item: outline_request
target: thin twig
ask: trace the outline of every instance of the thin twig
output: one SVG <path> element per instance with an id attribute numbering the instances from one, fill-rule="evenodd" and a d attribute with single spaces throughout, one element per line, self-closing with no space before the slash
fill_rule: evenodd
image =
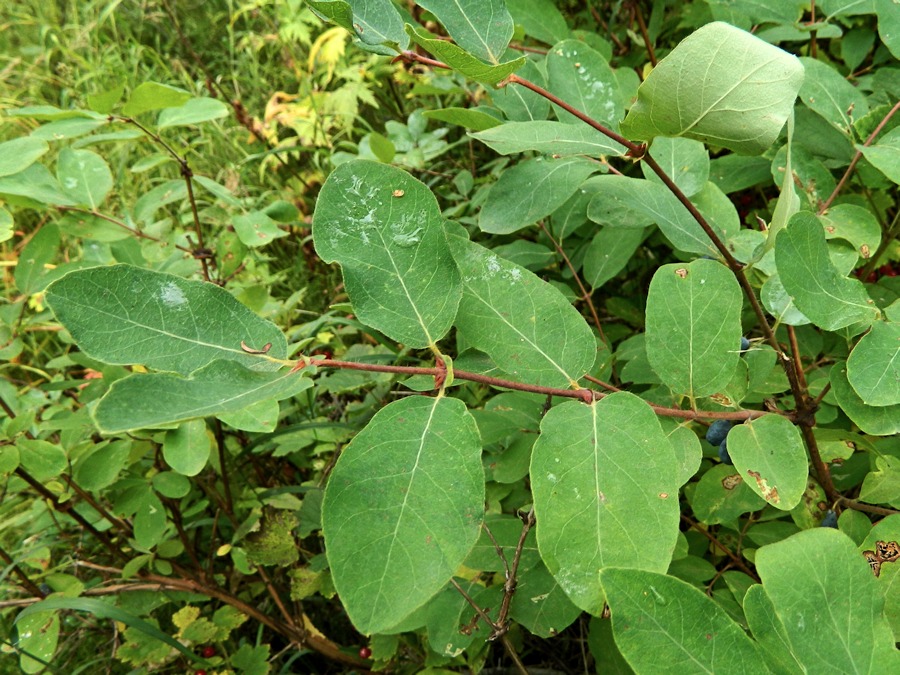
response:
<path id="1" fill-rule="evenodd" d="M 650 63 L 655 68 L 658 62 L 654 50 L 652 42 L 650 39 L 648 31 L 641 11 L 639 2 L 636 0 L 632 4 L 634 11 L 634 15 L 638 23 L 641 35 L 648 53 L 648 56 Z"/>

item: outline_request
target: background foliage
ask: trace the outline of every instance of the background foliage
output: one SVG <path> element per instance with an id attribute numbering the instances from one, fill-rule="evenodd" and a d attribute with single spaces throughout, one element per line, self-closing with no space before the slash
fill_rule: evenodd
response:
<path id="1" fill-rule="evenodd" d="M 900 628 L 900 428 L 899 189 L 900 11 L 893 2 L 719 0 L 579 3 L 542 0 L 90 2 L 12 2 L 0 9 L 0 235 L 6 292 L 0 310 L 0 495 L 0 659 L 6 671 L 39 672 L 397 672 L 524 671 L 671 672 L 892 672 Z"/>

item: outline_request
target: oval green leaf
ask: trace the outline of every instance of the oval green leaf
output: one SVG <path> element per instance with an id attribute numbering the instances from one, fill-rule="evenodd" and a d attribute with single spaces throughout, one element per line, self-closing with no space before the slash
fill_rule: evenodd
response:
<path id="1" fill-rule="evenodd" d="M 670 563 L 678 533 L 679 511 L 675 453 L 649 405 L 634 395 L 620 391 L 590 405 L 572 401 L 555 406 L 543 417 L 540 436 L 533 449 L 530 472 L 537 526 L 537 542 L 543 561 L 573 602 L 586 611 L 599 616 L 603 609 L 604 597 L 597 572 L 606 567 L 625 567 L 664 572 Z"/>
<path id="2" fill-rule="evenodd" d="M 469 134 L 500 154 L 511 154 L 530 151 L 561 157 L 576 155 L 601 156 L 606 155 L 623 155 L 624 148 L 594 129 L 586 125 L 576 125 L 547 120 L 508 122 L 484 131 Z"/>
<path id="3" fill-rule="evenodd" d="M 252 371 L 233 361 L 214 361 L 186 377 L 168 373 L 134 374 L 114 382 L 94 411 L 95 422 L 102 432 L 111 434 L 134 429 L 154 428 L 198 418 L 243 410 L 260 401 L 290 397 L 313 385 L 311 380 L 286 369 L 278 373 Z"/>
<path id="4" fill-rule="evenodd" d="M 850 538 L 838 531 L 830 528 L 816 528 L 800 532 L 780 542 L 761 548 L 756 555 L 757 570 L 777 615 L 785 628 L 792 652 L 806 672 L 852 673 L 891 672 L 887 664 L 896 663 L 893 637 L 884 617 L 884 597 L 866 561 Z"/>
<path id="5" fill-rule="evenodd" d="M 799 431 L 787 418 L 774 414 L 767 414 L 734 427 L 728 434 L 728 451 L 736 467 L 750 488 L 770 504 L 782 510 L 790 510 L 798 504 L 806 487 L 808 472 L 808 462 L 805 447 Z"/>
<path id="6" fill-rule="evenodd" d="M 845 363 L 838 363 L 830 370 L 830 379 L 835 397 L 840 407 L 855 424 L 865 433 L 873 435 L 886 436 L 900 433 L 900 404 L 896 405 L 879 407 L 867 405 L 852 387 L 848 380 L 847 367 Z"/>
<path id="7" fill-rule="evenodd" d="M 506 8 L 504 0 L 420 0 L 417 4 L 433 14 L 444 26 L 457 45 L 489 63 L 498 64 L 506 50 L 513 33 L 513 20 Z"/>
<path id="8" fill-rule="evenodd" d="M 488 354 L 501 370 L 525 382 L 558 387 L 577 386 L 577 381 L 590 370 L 596 358 L 597 344 L 591 329 L 580 314 L 557 289 L 527 270 L 497 255 L 485 247 L 453 235 L 450 243 L 462 274 L 464 291 L 456 326 L 463 336 Z"/>
<path id="9" fill-rule="evenodd" d="M 879 321 L 873 324 L 872 328 L 855 346 L 847 361 L 847 373 L 848 379 L 854 390 L 867 405 L 880 407 L 900 405 L 900 324 Z"/>
<path id="10" fill-rule="evenodd" d="M 313 235 L 316 249 L 323 261 L 341 264 L 348 296 L 360 321 L 413 348 L 423 348 L 434 344 L 446 334 L 453 322 L 462 293 L 458 270 L 450 253 L 439 206 L 430 190 L 403 170 L 369 161 L 359 160 L 343 164 L 330 175 L 320 193 L 313 220 Z"/>
<path id="11" fill-rule="evenodd" d="M 499 180 L 490 189 L 479 218 L 479 226 L 482 231 L 494 234 L 511 234 L 547 216 L 560 207 L 576 192 L 584 181 L 599 168 L 598 164 L 579 158 L 570 157 L 559 159 L 536 158 L 524 161 L 503 172 Z"/>
<path id="12" fill-rule="evenodd" d="M 619 87 L 619 81 L 606 60 L 601 54 L 581 41 L 569 39 L 554 45 L 547 57 L 548 89 L 564 101 L 593 119 L 616 131 L 624 114 L 625 102 Z M 554 105 L 559 121 L 581 125 L 584 121 Z"/>
<path id="13" fill-rule="evenodd" d="M 288 351 L 285 336 L 274 324 L 259 317 L 222 288 L 210 283 L 187 280 L 177 276 L 123 264 L 75 271 L 48 286 L 46 297 L 49 306 L 85 353 L 105 363 L 126 365 L 141 364 L 156 369 L 188 374 L 218 359 L 234 360 L 253 370 L 274 370 L 282 366 L 261 356 L 247 353 L 241 347 L 242 341 L 252 349 L 262 349 L 270 343 L 266 356 L 284 360 Z"/>
<path id="14" fill-rule="evenodd" d="M 740 288 L 732 273 L 717 261 L 701 259 L 686 265 L 672 264 L 661 266 L 654 275 L 648 293 L 646 315 L 647 354 L 653 369 L 667 385 L 677 392 L 694 398 L 708 396 L 718 392 L 730 381 L 738 362 L 741 333 L 740 315 L 742 300 Z"/>
<path id="15" fill-rule="evenodd" d="M 19 137 L 0 144 L 0 177 L 16 174 L 32 165 L 35 161 L 49 150 L 49 145 L 45 140 L 33 137 Z"/>
<path id="16" fill-rule="evenodd" d="M 65 148 L 60 151 L 57 166 L 57 178 L 64 192 L 79 204 L 87 206 L 94 210 L 99 208 L 113 187 L 113 179 L 112 174 L 105 160 L 95 153 L 87 150 L 73 150 L 69 148 Z"/>
<path id="17" fill-rule="evenodd" d="M 196 419 L 181 424 L 176 428 L 166 432 L 163 444 L 163 457 L 168 465 L 176 472 L 183 476 L 193 476 L 197 474 L 205 467 L 210 455 L 211 445 L 206 423 L 201 419 Z"/>
<path id="18" fill-rule="evenodd" d="M 775 261 L 782 284 L 798 309 L 814 324 L 827 330 L 835 330 L 862 322 L 870 324 L 875 321 L 879 313 L 874 303 L 868 296 L 860 280 L 847 278 L 838 271 L 831 260 L 822 223 L 811 212 L 803 211 L 793 215 L 786 227 L 778 234 L 775 249 Z"/>
<path id="19" fill-rule="evenodd" d="M 365 634 L 387 631 L 426 602 L 444 586 L 475 545 L 483 519 L 484 477 L 481 462 L 481 447 L 475 422 L 460 400 L 412 396 L 392 403 L 380 411 L 344 450 L 329 479 L 322 508 L 322 521 L 328 559 L 336 588 L 353 624 Z"/>
<path id="20" fill-rule="evenodd" d="M 697 588 L 676 578 L 653 572 L 633 569 L 605 569 L 599 575 L 609 602 L 615 642 L 629 664 L 638 673 L 668 672 L 675 673 L 749 673 L 765 675 L 769 672 L 763 664 L 756 646 L 721 607 Z"/>
<path id="21" fill-rule="evenodd" d="M 656 66 L 638 90 L 638 99 L 622 123 L 622 131 L 627 137 L 648 141 L 658 136 L 684 136 L 746 154 L 759 154 L 773 145 L 791 112 L 803 79 L 803 67 L 797 58 L 747 32 L 721 22 L 713 22 L 692 33 Z"/>

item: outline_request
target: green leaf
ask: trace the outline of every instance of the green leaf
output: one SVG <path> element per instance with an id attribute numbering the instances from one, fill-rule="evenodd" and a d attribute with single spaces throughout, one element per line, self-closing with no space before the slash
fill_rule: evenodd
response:
<path id="1" fill-rule="evenodd" d="M 895 0 L 875 0 L 875 7 L 878 17 L 878 29 L 881 40 L 891 53 L 895 59 L 900 59 L 900 7 Z"/>
<path id="2" fill-rule="evenodd" d="M 23 438 L 17 441 L 21 466 L 40 482 L 46 482 L 59 476 L 67 467 L 68 458 L 62 446 L 44 440 Z"/>
<path id="3" fill-rule="evenodd" d="M 410 396 L 383 407 L 343 451 L 328 481 L 322 513 L 326 550 L 335 585 L 350 618 L 359 631 L 368 634 L 387 631 L 426 602 L 444 586 L 475 545 L 483 519 L 484 480 L 477 426 L 461 400 Z"/>
<path id="4" fill-rule="evenodd" d="M 685 138 L 671 138 L 659 137 L 654 140 L 650 149 L 653 157 L 686 196 L 691 197 L 697 194 L 706 186 L 710 172 L 710 162 L 708 152 L 701 142 Z M 646 163 L 641 163 L 641 170 L 647 180 L 663 185 L 662 181 Z"/>
<path id="5" fill-rule="evenodd" d="M 676 673 L 768 673 L 755 645 L 719 605 L 696 588 L 681 580 L 655 572 L 632 569 L 604 569 L 599 576 L 609 602 L 616 645 L 636 672 L 659 672 L 660 664 L 665 664 L 664 671 Z"/>
<path id="6" fill-rule="evenodd" d="M 174 471 L 183 476 L 195 476 L 205 467 L 210 455 L 211 447 L 211 441 L 205 421 L 198 419 L 180 424 L 177 428 L 166 432 L 163 444 L 163 456 L 166 462 Z"/>
<path id="7" fill-rule="evenodd" d="M 513 597 L 510 609 L 510 617 L 534 635 L 545 638 L 554 637 L 574 622 L 581 613 L 581 609 L 572 603 L 559 584 L 542 563 L 517 575 L 516 593 Z"/>
<path id="8" fill-rule="evenodd" d="M 59 228 L 53 224 L 44 224 L 32 237 L 21 253 L 17 262 L 14 276 L 17 288 L 24 294 L 29 295 L 42 291 L 46 286 L 48 273 L 46 268 L 56 257 L 61 241 Z"/>
<path id="9" fill-rule="evenodd" d="M 820 0 L 821 9 L 830 18 L 840 16 L 848 16 L 870 14 L 875 14 L 875 0 Z"/>
<path id="10" fill-rule="evenodd" d="M 751 489 L 776 508 L 788 511 L 798 504 L 805 490 L 808 476 L 808 462 L 805 447 L 799 431 L 787 418 L 773 414 L 767 414 L 734 427 L 728 435 L 728 451 L 736 467 Z"/>
<path id="11" fill-rule="evenodd" d="M 645 229 L 608 227 L 601 227 L 586 249 L 583 266 L 584 270 L 584 279 L 594 291 L 621 272 L 625 267 L 647 234 Z"/>
<path id="12" fill-rule="evenodd" d="M 167 85 L 154 82 L 143 82 L 132 91 L 131 95 L 124 105 L 122 113 L 130 118 L 146 112 L 181 106 L 191 99 L 191 94 L 185 90 Z"/>
<path id="13" fill-rule="evenodd" d="M 656 223 L 673 246 L 682 251 L 707 255 L 719 255 L 718 250 L 698 223 L 672 193 L 666 188 L 650 181 L 620 176 L 610 175 L 592 179 L 597 190 L 588 207 L 588 215 L 592 220 L 613 226 L 632 227 L 644 227 L 649 224 Z M 723 241 L 729 239 L 734 227 L 732 222 L 717 222 L 707 219 L 713 229 Z M 698 206 L 702 214 L 706 209 Z"/>
<path id="14" fill-rule="evenodd" d="M 437 120 L 477 131 L 482 131 L 503 125 L 503 121 L 493 114 L 479 109 L 455 107 L 423 112 L 425 118 Z M 372 144 L 377 134 L 372 134 L 370 143 L 374 153 L 376 148 Z M 385 160 L 379 155 L 379 159 Z"/>
<path id="15" fill-rule="evenodd" d="M 22 611 L 16 619 L 18 638 L 15 644 L 20 652 L 19 664 L 22 672 L 28 674 L 39 673 L 45 670 L 47 664 L 53 662 L 53 657 L 58 646 L 60 627 L 59 616 L 57 612 L 50 611 L 32 612 L 26 615 Z M 37 605 L 44 605 L 40 601 Z"/>
<path id="16" fill-rule="evenodd" d="M 405 28 L 407 33 L 412 40 L 454 70 L 468 78 L 485 85 L 495 85 L 505 79 L 525 63 L 525 56 L 513 60 L 495 65 L 488 65 L 455 44 L 439 39 L 426 30 L 407 24 Z"/>
<path id="17" fill-rule="evenodd" d="M 193 125 L 225 117 L 228 115 L 228 107 L 219 100 L 207 97 L 202 97 L 191 99 L 179 107 L 171 107 L 161 111 L 157 120 L 157 129 L 163 129 L 171 127 Z"/>
<path id="18" fill-rule="evenodd" d="M 619 82 L 607 61 L 600 53 L 579 40 L 565 40 L 553 46 L 547 57 L 548 89 L 562 100 L 595 120 L 616 131 L 624 114 L 625 102 L 619 87 Z M 582 120 L 554 105 L 559 121 L 584 125 Z"/>
<path id="19" fill-rule="evenodd" d="M 900 458 L 889 455 L 884 455 L 875 458 L 875 470 L 867 474 L 860 489 L 859 500 L 873 504 L 886 504 L 895 508 L 900 506 Z"/>
<path id="20" fill-rule="evenodd" d="M 659 136 L 684 136 L 747 154 L 759 154 L 773 145 L 790 114 L 803 78 L 803 67 L 796 58 L 748 33 L 721 22 L 714 22 L 704 26 L 689 36 L 658 64 L 639 88 L 637 101 L 622 124 L 622 133 L 629 137 L 647 141 Z"/>
<path id="21" fill-rule="evenodd" d="M 878 321 L 874 323 L 871 329 L 855 346 L 847 361 L 847 371 L 848 379 L 854 390 L 867 405 L 880 407 L 900 405 L 900 325 Z"/>
<path id="22" fill-rule="evenodd" d="M 561 157 L 576 155 L 600 156 L 609 155 L 619 156 L 623 154 L 623 147 L 587 125 L 576 125 L 546 120 L 536 121 L 509 122 L 485 131 L 469 134 L 500 154 L 511 154 L 530 151 Z"/>
<path id="23" fill-rule="evenodd" d="M 307 0 L 310 7 L 326 20 L 336 23 L 355 35 L 361 46 L 368 51 L 386 55 L 395 55 L 397 51 L 406 49 L 410 43 L 404 31 L 403 19 L 391 0 Z"/>
<path id="24" fill-rule="evenodd" d="M 457 45 L 483 60 L 495 64 L 499 63 L 506 50 L 513 33 L 513 21 L 503 0 L 420 0 L 417 4 L 433 14 L 444 26 Z"/>
<path id="25" fill-rule="evenodd" d="M 900 433 L 900 405 L 896 405 L 879 407 L 867 405 L 851 386 L 848 380 L 846 364 L 839 364 L 832 367 L 830 374 L 830 379 L 835 397 L 840 407 L 855 424 L 865 433 L 873 435 L 885 436 Z"/>
<path id="26" fill-rule="evenodd" d="M 488 249 L 454 235 L 451 239 L 452 250 L 463 277 L 463 296 L 456 322 L 457 329 L 469 342 L 487 353 L 500 369 L 523 382 L 560 387 L 577 386 L 577 381 L 589 371 L 596 358 L 596 341 L 591 329 L 579 313 L 558 290 L 523 268 L 500 257 Z"/>
<path id="27" fill-rule="evenodd" d="M 761 548 L 756 554 L 756 567 L 777 615 L 783 624 L 793 652 L 805 672 L 861 673 L 884 669 L 890 671 L 888 664 L 896 663 L 892 635 L 883 615 L 884 599 L 868 566 L 855 545 L 846 535 L 830 528 L 815 528 L 798 533 L 783 541 Z"/>
<path id="28" fill-rule="evenodd" d="M 743 608 L 746 620 L 771 672 L 780 675 L 789 675 L 803 671 L 792 652 L 785 628 L 762 584 L 753 584 L 743 596 Z"/>
<path id="29" fill-rule="evenodd" d="M 102 157 L 93 152 L 86 150 L 73 150 L 69 148 L 65 148 L 60 151 L 57 166 L 57 178 L 64 191 L 79 204 L 84 205 L 94 210 L 99 208 L 113 187 L 113 177 L 108 165 Z"/>
<path id="30" fill-rule="evenodd" d="M 437 200 L 426 186 L 398 168 L 361 160 L 344 163 L 331 174 L 320 192 L 312 227 L 316 251 L 325 262 L 340 262 L 348 295 L 359 320 L 414 349 L 432 346 L 447 333 L 455 317 L 461 296 L 459 272 L 450 253 Z"/>
<path id="31" fill-rule="evenodd" d="M 854 121 L 865 116 L 869 108 L 865 96 L 832 67 L 824 62 L 806 57 L 800 58 L 806 74 L 799 95 L 804 104 L 824 118 L 845 135 L 851 135 Z"/>
<path id="32" fill-rule="evenodd" d="M 32 137 L 20 137 L 0 144 L 0 177 L 16 174 L 30 166 L 49 150 L 49 146 L 45 140 Z"/>
<path id="33" fill-rule="evenodd" d="M 148 484 L 145 492 L 141 495 L 133 521 L 134 540 L 141 549 L 150 550 L 157 546 L 164 539 L 167 527 L 167 513 L 161 501 Z"/>
<path id="34" fill-rule="evenodd" d="M 719 262 L 700 259 L 686 265 L 672 264 L 661 266 L 654 275 L 648 291 L 646 316 L 647 355 L 653 368 L 666 384 L 676 392 L 696 398 L 715 394 L 729 382 L 740 358 L 739 349 L 741 334 L 740 314 L 742 303 L 740 288 L 732 273 Z"/>
<path id="35" fill-rule="evenodd" d="M 125 81 L 121 80 L 112 87 L 104 90 L 92 95 L 87 95 L 87 102 L 92 111 L 102 114 L 107 115 L 111 113 L 116 104 L 121 100 L 125 90 Z"/>
<path id="36" fill-rule="evenodd" d="M 503 172 L 499 180 L 491 188 L 480 214 L 479 225 L 482 231 L 495 234 L 509 234 L 530 225 L 547 216 L 565 203 L 579 188 L 584 181 L 599 168 L 597 164 L 580 158 L 546 159 L 541 157 L 524 161 Z"/>
<path id="37" fill-rule="evenodd" d="M 271 433 L 276 429 L 279 419 L 280 407 L 277 401 L 273 399 L 266 399 L 247 406 L 235 412 L 216 415 L 221 421 L 233 428 L 246 431 Z"/>
<path id="38" fill-rule="evenodd" d="M 775 260 L 781 282 L 798 309 L 816 325 L 827 330 L 835 330 L 862 322 L 869 324 L 875 320 L 880 312 L 868 296 L 863 285 L 859 280 L 847 278 L 839 273 L 830 259 L 824 229 L 814 214 L 805 211 L 795 214 L 790 220 L 787 227 L 778 234 L 775 249 Z"/>
<path id="39" fill-rule="evenodd" d="M 597 572 L 608 567 L 625 567 L 664 572 L 670 563 L 678 532 L 679 512 L 674 451 L 651 408 L 635 395 L 620 391 L 590 405 L 572 401 L 555 406 L 543 418 L 540 435 L 533 449 L 530 474 L 537 525 L 537 541 L 544 563 L 576 605 L 594 615 L 601 614 L 604 600 Z"/>
<path id="40" fill-rule="evenodd" d="M 275 239 L 288 236 L 290 232 L 279 227 L 277 222 L 261 211 L 255 211 L 235 217 L 232 221 L 235 231 L 243 244 L 250 248 L 265 246 Z"/>
<path id="41" fill-rule="evenodd" d="M 521 85 L 512 85 L 503 87 L 491 93 L 494 105 L 501 110 L 508 119 L 519 122 L 528 121 L 541 121 L 546 120 L 551 106 L 547 99 L 533 91 Z M 542 87 L 546 86 L 546 77 L 533 61 L 526 61 L 516 74 Z"/>
<path id="42" fill-rule="evenodd" d="M 42 164 L 33 164 L 24 170 L 14 175 L 0 178 L 0 195 L 7 195 L 23 197 L 41 204 L 50 204 L 56 206 L 74 206 L 75 202 L 67 195 L 63 191 L 60 185 L 48 170 Z"/>
<path id="43" fill-rule="evenodd" d="M 724 464 L 719 464 L 704 473 L 689 499 L 692 510 L 699 521 L 708 525 L 727 523 L 746 513 L 759 510 L 766 506 L 766 502 L 751 490 L 734 467 Z"/>
<path id="44" fill-rule="evenodd" d="M 126 365 L 135 364 L 187 374 L 217 359 L 234 360 L 254 370 L 274 370 L 282 366 L 268 359 L 285 359 L 288 346 L 283 333 L 273 324 L 260 318 L 221 287 L 129 265 L 115 265 L 72 272 L 51 284 L 46 293 L 47 303 L 84 352 L 105 363 Z M 265 357 L 246 353 L 241 347 L 242 341 L 254 350 L 271 343 Z"/>
<path id="45" fill-rule="evenodd" d="M 526 34 L 547 44 L 551 45 L 570 36 L 570 32 L 565 19 L 560 11 L 552 0 L 506 0 L 506 5 L 516 24 L 522 26 Z"/>
<path id="46" fill-rule="evenodd" d="M 763 184 L 768 185 L 770 178 L 771 160 L 764 157 L 729 154 L 710 160 L 709 180 L 717 185 L 721 190 L 727 194 L 738 192 L 757 185 Z"/>
<path id="47" fill-rule="evenodd" d="M 134 429 L 154 428 L 197 418 L 239 411 L 262 400 L 288 398 L 312 386 L 311 380 L 286 369 L 278 373 L 253 371 L 234 361 L 218 360 L 210 363 L 187 377 L 167 373 L 135 374 L 116 381 L 94 411 L 94 418 L 101 431 L 112 434 Z M 199 455 L 173 466 L 176 470 L 185 469 L 199 461 Z M 202 448 L 195 448 L 190 451 L 198 454 Z"/>
<path id="48" fill-rule="evenodd" d="M 14 225 L 14 220 L 12 214 L 6 209 L 0 206 L 0 243 L 7 241 L 13 237 L 14 231 L 13 229 Z"/>
<path id="49" fill-rule="evenodd" d="M 872 165 L 878 169 L 894 183 L 900 184 L 900 127 L 893 129 L 882 137 L 878 138 L 877 142 L 869 146 L 857 145 L 856 147 Z"/>
<path id="50" fill-rule="evenodd" d="M 31 133 L 32 138 L 54 141 L 70 140 L 88 134 L 101 127 L 109 124 L 109 120 L 104 117 L 99 119 L 72 118 L 62 119 L 40 126 Z"/>
<path id="51" fill-rule="evenodd" d="M 86 612 L 100 619 L 108 618 L 134 628 L 149 636 L 161 641 L 179 652 L 192 661 L 201 665 L 208 666 L 207 662 L 198 656 L 190 649 L 149 623 L 105 601 L 86 598 L 70 598 L 55 596 L 43 600 L 28 607 L 18 614 L 15 621 L 17 625 L 27 617 L 49 611 L 62 609 Z"/>
<path id="52" fill-rule="evenodd" d="M 881 228 L 875 216 L 868 210 L 862 207 L 850 204 L 839 204 L 829 208 L 825 213 L 818 216 L 824 226 L 826 239 L 830 240 L 834 238 L 842 239 L 851 243 L 862 259 L 868 259 L 877 250 L 881 240 Z"/>

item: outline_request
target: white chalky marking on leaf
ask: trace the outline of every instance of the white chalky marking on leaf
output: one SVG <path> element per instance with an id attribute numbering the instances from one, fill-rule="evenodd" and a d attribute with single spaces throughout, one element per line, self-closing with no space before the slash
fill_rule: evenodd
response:
<path id="1" fill-rule="evenodd" d="M 159 296 L 161 301 L 168 307 L 176 307 L 186 303 L 187 299 L 182 290 L 173 282 L 168 282 L 162 286 Z"/>

